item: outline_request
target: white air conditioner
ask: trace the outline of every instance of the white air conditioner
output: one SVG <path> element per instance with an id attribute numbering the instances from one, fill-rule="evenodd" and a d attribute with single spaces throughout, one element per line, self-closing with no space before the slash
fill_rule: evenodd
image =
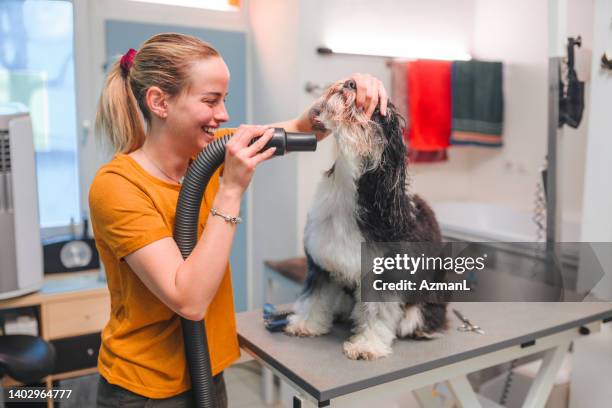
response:
<path id="1" fill-rule="evenodd" d="M 43 266 L 38 207 L 38 200 L 35 158 L 31 120 L 23 104 L 0 104 L 0 299 L 18 296 L 41 289 L 43 281 Z"/>

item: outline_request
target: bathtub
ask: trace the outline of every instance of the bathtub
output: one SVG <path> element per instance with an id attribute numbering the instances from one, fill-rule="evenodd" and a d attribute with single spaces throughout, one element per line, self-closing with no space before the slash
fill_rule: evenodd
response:
<path id="1" fill-rule="evenodd" d="M 431 203 L 445 238 L 479 242 L 534 242 L 536 238 L 536 226 L 531 212 L 518 210 L 507 206 L 478 202 L 451 202 Z M 579 217 L 575 216 L 564 219 L 561 225 L 561 242 L 579 242 L 580 234 Z"/>

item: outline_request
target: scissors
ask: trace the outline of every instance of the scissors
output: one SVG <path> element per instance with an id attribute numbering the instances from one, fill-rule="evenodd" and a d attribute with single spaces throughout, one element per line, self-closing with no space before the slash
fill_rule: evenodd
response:
<path id="1" fill-rule="evenodd" d="M 486 333 L 478 326 L 473 324 L 466 318 L 457 310 L 453 309 L 454 314 L 463 322 L 463 325 L 458 327 L 457 330 L 464 332 L 474 332 L 482 335 Z"/>

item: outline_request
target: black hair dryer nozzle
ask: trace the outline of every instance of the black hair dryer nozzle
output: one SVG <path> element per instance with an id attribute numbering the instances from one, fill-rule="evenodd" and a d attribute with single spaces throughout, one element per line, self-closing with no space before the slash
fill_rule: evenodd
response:
<path id="1" fill-rule="evenodd" d="M 265 146 L 263 150 L 272 147 L 276 147 L 275 156 L 281 156 L 288 152 L 305 151 L 316 151 L 317 144 L 317 140 L 315 135 L 311 133 L 287 132 L 282 128 L 274 128 L 274 132 L 272 138 Z"/>

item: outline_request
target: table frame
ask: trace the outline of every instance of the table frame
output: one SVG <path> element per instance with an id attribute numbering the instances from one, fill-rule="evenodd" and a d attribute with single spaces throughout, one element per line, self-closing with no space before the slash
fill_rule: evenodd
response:
<path id="1" fill-rule="evenodd" d="M 525 343 L 490 352 L 484 354 L 403 378 L 350 393 L 330 400 L 320 401 L 289 379 L 282 373 L 247 349 L 243 349 L 261 363 L 265 370 L 269 370 L 281 378 L 281 396 L 289 394 L 293 396 L 292 403 L 293 408 L 333 407 L 337 408 L 367 406 L 374 406 L 381 401 L 381 397 L 387 399 L 391 396 L 411 391 L 417 395 L 421 403 L 427 407 L 436 407 L 437 402 L 432 398 L 427 398 L 427 394 L 422 388 L 445 380 L 461 407 L 482 407 L 481 403 L 467 379 L 467 374 L 492 366 L 534 354 L 544 352 L 543 362 L 526 398 L 523 406 L 527 408 L 543 408 L 553 387 L 555 378 L 572 341 L 582 336 L 584 332 L 595 333 L 600 331 L 602 321 L 600 320 L 545 336 Z"/>

